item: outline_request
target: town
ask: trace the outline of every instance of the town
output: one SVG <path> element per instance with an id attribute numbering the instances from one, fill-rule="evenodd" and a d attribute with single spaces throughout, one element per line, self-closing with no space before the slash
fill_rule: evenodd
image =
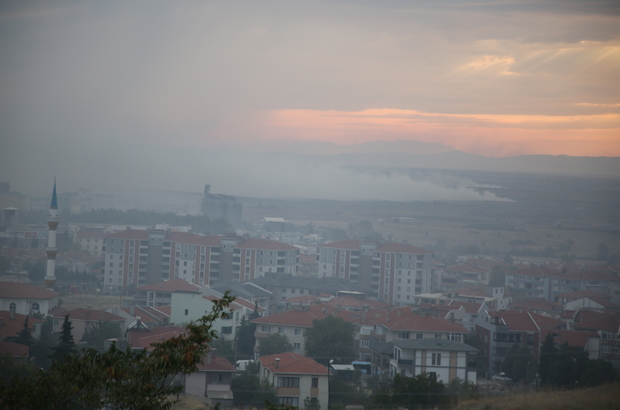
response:
<path id="1" fill-rule="evenodd" d="M 111 346 L 149 352 L 155 344 L 186 334 L 188 325 L 197 322 L 219 302 L 233 296 L 226 313 L 211 323 L 217 336 L 193 373 L 173 375 L 186 396 L 194 396 L 212 406 L 259 405 L 266 399 L 281 405 L 318 410 L 385 400 L 375 393 L 386 389 L 396 396 L 395 378 L 428 378 L 446 388 L 498 394 L 516 388 L 591 386 L 614 380 L 620 368 L 620 266 L 604 245 L 597 248 L 598 254 L 588 264 L 569 260 L 528 260 L 514 256 L 462 255 L 451 260 L 436 255 L 443 245 L 433 250 L 382 237 L 368 222 L 353 223 L 337 237 L 333 230 L 320 233 L 311 223 L 294 233 L 284 228 L 293 224 L 283 218 L 265 217 L 256 223 L 257 231 L 243 231 L 242 203 L 232 196 L 212 194 L 206 185 L 201 210 L 213 233 L 195 233 L 191 225 L 62 222 L 58 195 L 54 184 L 46 227 L 24 224 L 19 221 L 23 205 L 10 189 L 3 189 L 4 224 L 0 292 L 0 354 L 45 369 L 67 354 L 86 347 L 106 352 Z M 415 223 L 415 218 L 398 217 L 392 222 L 406 226 Z M 80 297 L 89 298 L 89 305 L 67 305 Z M 566 251 L 575 244 L 568 240 L 563 246 Z"/>

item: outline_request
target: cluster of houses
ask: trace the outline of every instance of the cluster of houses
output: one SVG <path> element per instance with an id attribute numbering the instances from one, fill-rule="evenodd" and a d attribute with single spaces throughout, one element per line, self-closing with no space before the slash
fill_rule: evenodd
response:
<path id="1" fill-rule="evenodd" d="M 457 378 L 476 384 L 481 361 L 488 376 L 502 371 L 502 365 L 514 343 L 528 348 L 534 361 L 539 359 L 540 346 L 549 334 L 557 345 L 565 343 L 588 352 L 590 358 L 607 360 L 620 370 L 620 266 L 538 265 L 518 264 L 508 267 L 501 261 L 474 257 L 446 267 L 432 259 L 432 252 L 404 243 L 347 240 L 318 246 L 316 255 L 302 255 L 297 248 L 266 239 L 238 237 L 207 237 L 162 229 L 128 230 L 102 235 L 94 243 L 104 261 L 100 277 L 111 290 L 131 290 L 134 297 L 123 305 L 104 310 L 83 308 L 66 311 L 59 305 L 59 293 L 20 282 L 0 282 L 0 353 L 20 357 L 29 355 L 28 348 L 10 341 L 21 330 L 27 314 L 52 315 L 55 333 L 59 331 L 65 316 L 70 316 L 76 341 L 92 326 L 102 321 L 119 323 L 123 341 L 135 349 L 149 349 L 151 344 L 185 332 L 185 325 L 202 317 L 227 291 L 236 296 L 228 315 L 212 324 L 222 339 L 232 340 L 243 319 L 257 311 L 261 317 L 251 320 L 256 326 L 255 359 L 260 362 L 260 379 L 275 384 L 281 403 L 298 407 L 307 402 L 327 406 L 329 369 L 306 356 L 306 334 L 316 321 L 333 315 L 354 325 L 355 362 L 368 374 L 387 382 L 398 375 L 414 376 L 427 371 L 446 383 Z M 184 377 L 185 392 L 224 404 L 232 402 L 230 383 L 237 369 L 214 351 L 206 357 L 196 373 Z M 260 341 L 274 334 L 286 335 L 294 351 L 259 358 Z M 492 274 L 503 264 L 504 281 L 498 285 Z M 35 336 L 40 336 L 41 320 L 29 319 Z M 84 248 L 98 235 L 79 235 Z"/>

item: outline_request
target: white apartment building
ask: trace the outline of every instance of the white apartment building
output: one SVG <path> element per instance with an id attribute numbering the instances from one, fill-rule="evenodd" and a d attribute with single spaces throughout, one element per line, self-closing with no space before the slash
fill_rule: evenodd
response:
<path id="1" fill-rule="evenodd" d="M 317 257 L 319 265 L 319 277 L 331 277 L 347 279 L 352 282 L 372 289 L 372 296 L 383 300 L 396 306 L 412 304 L 414 294 L 429 293 L 432 287 L 432 264 L 433 252 L 408 244 L 391 242 L 383 243 L 372 241 L 347 240 L 328 244 L 317 246 Z"/>

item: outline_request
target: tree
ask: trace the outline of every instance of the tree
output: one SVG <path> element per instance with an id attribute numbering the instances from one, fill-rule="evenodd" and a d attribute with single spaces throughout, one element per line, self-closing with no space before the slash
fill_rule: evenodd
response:
<path id="1" fill-rule="evenodd" d="M 255 304 L 255 308 L 253 313 L 248 319 L 244 316 L 241 321 L 240 325 L 236 330 L 237 351 L 241 359 L 250 359 L 254 357 L 254 347 L 256 343 L 255 333 L 257 324 L 249 322 L 253 319 L 260 317 L 257 304 Z"/>
<path id="2" fill-rule="evenodd" d="M 37 237 L 33 237 L 31 240 L 30 244 L 30 248 L 38 248 L 39 246 L 39 242 Z"/>
<path id="3" fill-rule="evenodd" d="M 329 382 L 329 403 L 331 408 L 342 409 L 351 404 L 363 404 L 367 401 L 367 397 L 362 392 L 360 384 L 349 382 L 338 376 L 331 376 Z"/>
<path id="4" fill-rule="evenodd" d="M 218 339 L 211 342 L 210 346 L 214 351 L 217 356 L 223 357 L 227 359 L 230 363 L 235 363 L 236 359 L 236 353 L 232 341 L 222 339 Z"/>
<path id="5" fill-rule="evenodd" d="M 259 345 L 259 352 L 260 356 L 266 356 L 279 353 L 289 352 L 293 350 L 293 347 L 286 335 L 275 333 L 266 338 L 260 340 Z"/>
<path id="6" fill-rule="evenodd" d="M 57 345 L 52 348 L 52 353 L 49 357 L 54 361 L 64 361 L 67 356 L 76 354 L 77 352 L 72 332 L 73 327 L 69 319 L 69 315 L 67 314 L 64 319 L 62 327 L 61 332 L 59 332 L 59 337 Z"/>
<path id="7" fill-rule="evenodd" d="M 548 376 L 551 365 L 554 361 L 557 353 L 555 347 L 553 339 L 553 333 L 549 332 L 546 337 L 543 343 L 540 351 L 539 366 L 538 370 L 541 381 L 541 385 L 544 386 L 548 383 Z"/>
<path id="8" fill-rule="evenodd" d="M 81 340 L 87 347 L 98 349 L 103 349 L 105 340 L 120 337 L 122 333 L 119 323 L 106 321 L 100 321 L 85 331 Z"/>
<path id="9" fill-rule="evenodd" d="M 26 316 L 25 320 L 24 321 L 23 329 L 18 333 L 18 338 L 14 342 L 19 343 L 27 346 L 31 346 L 34 341 L 29 325 L 29 316 Z"/>
<path id="10" fill-rule="evenodd" d="M 51 355 L 51 350 L 54 343 L 53 322 L 52 316 L 47 316 L 44 320 L 41 326 L 41 331 L 39 339 L 34 342 L 30 349 L 30 355 L 33 359 L 33 363 L 39 368 L 49 370 L 52 363 L 52 361 L 49 356 Z"/>
<path id="11" fill-rule="evenodd" d="M 15 377 L 9 383 L 0 385 L 0 408 L 13 409 L 35 408 L 40 409 L 106 408 L 127 410 L 140 409 L 170 409 L 173 404 L 169 397 L 182 391 L 182 385 L 173 382 L 177 374 L 188 374 L 197 370 L 197 364 L 201 362 L 209 350 L 209 344 L 218 334 L 211 328 L 214 321 L 228 314 L 225 310 L 233 299 L 227 293 L 221 300 L 215 301 L 212 311 L 196 322 L 188 325 L 186 333 L 152 345 L 150 351 L 145 350 L 135 351 L 128 347 L 125 351 L 117 349 L 114 344 L 108 351 L 101 353 L 93 349 L 84 349 L 81 355 L 66 355 L 65 360 L 54 363 L 48 373 L 41 371 L 34 377 Z"/>
<path id="12" fill-rule="evenodd" d="M 234 399 L 233 403 L 235 406 L 262 407 L 266 400 L 274 404 L 277 400 L 277 391 L 274 385 L 266 383 L 261 384 L 258 376 L 246 372 L 240 375 L 233 377 L 231 384 L 231 391 L 232 389 Z"/>
<path id="13" fill-rule="evenodd" d="M 354 341 L 354 325 L 339 318 L 332 316 L 328 316 L 321 320 L 314 319 L 312 328 L 306 331 L 306 355 L 325 365 L 332 359 L 340 363 L 348 363 L 356 357 L 353 345 Z"/>

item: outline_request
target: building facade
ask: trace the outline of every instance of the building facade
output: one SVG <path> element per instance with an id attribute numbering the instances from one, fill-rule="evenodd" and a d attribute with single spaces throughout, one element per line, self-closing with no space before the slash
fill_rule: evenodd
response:
<path id="1" fill-rule="evenodd" d="M 317 246 L 317 256 L 319 277 L 329 277 L 345 279 L 365 287 L 372 289 L 372 296 L 397 306 L 410 304 L 414 295 L 424 293 L 430 293 L 432 286 L 432 252 L 412 245 L 390 242 L 384 243 L 373 241 L 348 240 Z"/>

